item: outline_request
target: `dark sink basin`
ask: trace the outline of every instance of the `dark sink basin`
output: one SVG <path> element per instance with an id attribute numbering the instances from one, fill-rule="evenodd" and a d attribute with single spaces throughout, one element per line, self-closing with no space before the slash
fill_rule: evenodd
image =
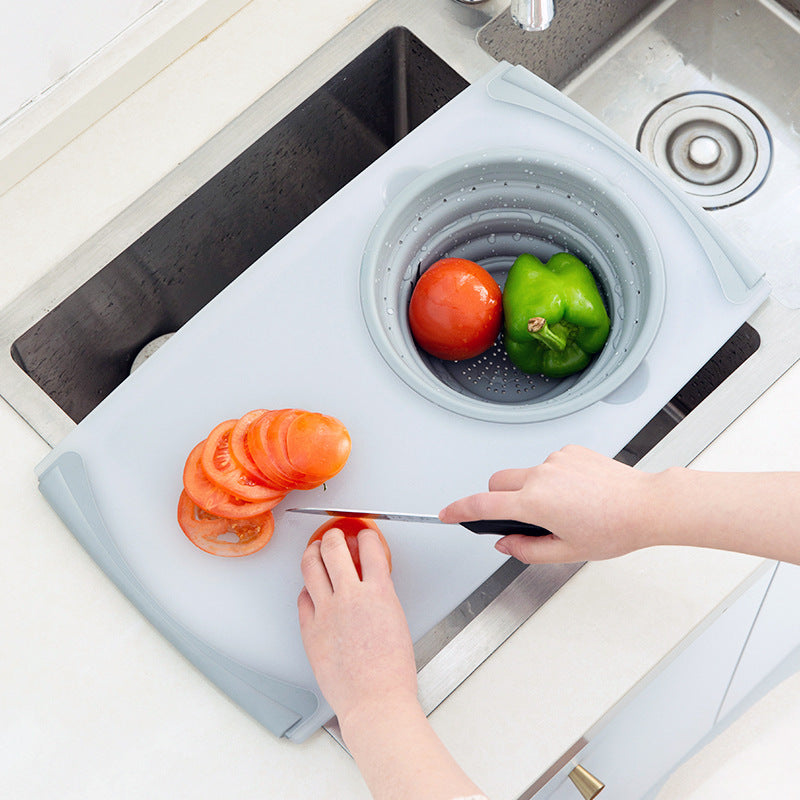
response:
<path id="1" fill-rule="evenodd" d="M 128 376 L 135 356 L 149 341 L 178 329 L 276 242 L 406 134 L 464 88 L 468 83 L 405 28 L 394 28 L 375 42 L 168 214 L 12 343 L 12 359 L 77 423 Z"/>

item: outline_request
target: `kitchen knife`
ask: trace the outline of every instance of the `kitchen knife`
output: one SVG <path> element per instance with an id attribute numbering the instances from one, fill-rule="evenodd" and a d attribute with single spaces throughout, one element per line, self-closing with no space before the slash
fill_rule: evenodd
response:
<path id="1" fill-rule="evenodd" d="M 287 510 L 292 512 L 335 517 L 349 517 L 381 520 L 444 524 L 436 515 L 370 511 L 346 509 L 307 508 L 291 508 Z M 515 520 L 475 520 L 456 523 L 477 534 L 486 534 L 505 535 L 517 533 L 530 536 L 540 536 L 551 535 L 549 530 L 536 525 Z"/>

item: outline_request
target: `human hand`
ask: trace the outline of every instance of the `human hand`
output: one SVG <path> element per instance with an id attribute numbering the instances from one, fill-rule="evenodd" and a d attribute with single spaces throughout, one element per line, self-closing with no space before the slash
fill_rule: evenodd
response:
<path id="1" fill-rule="evenodd" d="M 511 469 L 497 472 L 490 478 L 488 491 L 463 498 L 447 506 L 438 514 L 443 522 L 453 523 L 478 519 L 514 519 L 539 525 L 552 532 L 551 536 L 533 537 L 517 534 L 503 537 L 495 545 L 498 550 L 526 563 L 568 562 L 606 559 L 657 543 L 654 539 L 658 512 L 654 499 L 656 476 L 639 471 L 585 448 L 572 445 L 552 454 L 540 465 L 525 469 Z"/>
<path id="2" fill-rule="evenodd" d="M 417 705 L 417 681 L 413 647 L 404 612 L 395 593 L 383 547 L 375 531 L 364 529 L 357 535 L 363 580 L 359 579 L 342 531 L 334 528 L 325 533 L 321 540 L 311 544 L 304 553 L 301 564 L 305 585 L 298 598 L 298 613 L 303 644 L 321 690 L 336 714 L 344 731 L 351 718 L 383 713 L 390 704 Z"/>

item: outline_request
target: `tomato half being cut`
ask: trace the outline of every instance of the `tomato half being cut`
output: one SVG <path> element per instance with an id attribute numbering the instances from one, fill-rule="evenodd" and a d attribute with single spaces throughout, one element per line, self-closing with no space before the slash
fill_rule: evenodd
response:
<path id="1" fill-rule="evenodd" d="M 233 495 L 249 502 L 280 501 L 287 495 L 285 491 L 272 488 L 251 478 L 239 465 L 233 457 L 231 449 L 231 435 L 238 420 L 228 420 L 216 426 L 206 439 L 201 454 L 201 467 L 211 482 Z"/>
<path id="2" fill-rule="evenodd" d="M 201 442 L 193 448 L 185 464 L 183 475 L 184 489 L 194 503 L 212 515 L 229 519 L 245 519 L 258 516 L 270 510 L 280 502 L 281 496 L 258 502 L 250 502 L 234 496 L 210 480 L 202 468 L 201 457 L 205 442 Z"/>
<path id="3" fill-rule="evenodd" d="M 274 519 L 272 513 L 268 511 L 258 516 L 244 519 L 224 519 L 208 513 L 193 502 L 184 490 L 180 496 L 178 506 L 178 522 L 185 535 L 195 545 L 206 552 L 218 556 L 237 557 L 251 554 L 263 548 L 272 537 L 274 530 Z"/>
<path id="4" fill-rule="evenodd" d="M 369 519 L 350 517 L 335 517 L 321 525 L 312 535 L 308 542 L 308 546 L 315 541 L 321 540 L 323 536 L 329 529 L 336 528 L 342 530 L 359 578 L 363 578 L 357 538 L 358 533 L 366 528 L 376 531 L 383 546 L 388 563 L 390 573 L 392 569 L 392 559 L 389 547 L 382 533 L 375 522 Z"/>

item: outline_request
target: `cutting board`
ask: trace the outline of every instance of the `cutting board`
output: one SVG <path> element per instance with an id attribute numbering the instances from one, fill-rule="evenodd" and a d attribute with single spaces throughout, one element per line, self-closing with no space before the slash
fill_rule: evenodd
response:
<path id="1" fill-rule="evenodd" d="M 759 270 L 729 246 L 700 211 L 694 209 L 633 151 L 567 99 L 524 69 L 501 64 L 410 134 L 285 237 L 197 315 L 69 434 L 37 468 L 41 490 L 88 552 L 145 616 L 219 687 L 274 733 L 301 742 L 331 716 L 303 652 L 296 617 L 296 598 L 301 588 L 300 557 L 316 523 L 308 517 L 284 512 L 293 505 L 360 507 L 434 513 L 453 499 L 482 489 L 497 468 L 532 465 L 567 443 L 579 443 L 614 456 L 753 312 L 769 292 Z M 529 145 L 532 141 L 590 167 L 630 195 L 652 226 L 667 265 L 667 296 L 662 327 L 640 370 L 609 398 L 561 419 L 521 424 L 488 422 L 460 416 L 418 395 L 387 366 L 371 341 L 360 311 L 359 272 L 364 246 L 385 205 L 406 182 L 430 166 L 493 147 Z M 183 536 L 175 521 L 183 464 L 189 452 L 217 423 L 255 408 L 303 407 L 339 417 L 350 430 L 354 448 L 345 469 L 323 488 L 293 494 L 276 511 L 276 533 L 264 551 L 242 559 L 217 558 L 199 551 Z M 389 522 L 381 525 L 393 553 L 395 582 L 415 641 L 434 626 L 501 565 L 503 559 L 492 547 L 493 538 L 473 536 L 460 527 Z M 692 322 L 691 348 L 685 345 L 686 321 Z"/>

